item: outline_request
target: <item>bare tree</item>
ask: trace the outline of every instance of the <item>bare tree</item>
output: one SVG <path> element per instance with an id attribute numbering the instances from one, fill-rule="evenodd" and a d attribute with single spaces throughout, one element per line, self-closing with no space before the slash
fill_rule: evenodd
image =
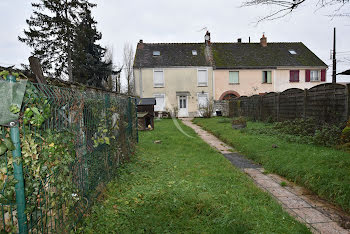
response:
<path id="1" fill-rule="evenodd" d="M 242 3 L 243 7 L 249 6 L 264 5 L 269 5 L 276 6 L 279 8 L 270 14 L 266 16 L 260 18 L 257 23 L 267 20 L 274 20 L 285 16 L 293 12 L 296 8 L 300 6 L 308 0 L 248 0 Z M 331 16 L 333 17 L 336 16 L 345 17 L 343 16 L 350 17 L 350 12 L 340 12 L 346 5 L 350 3 L 350 0 L 318 0 L 316 4 L 316 8 L 321 8 L 331 6 L 337 6 L 337 8 Z"/>
<path id="2" fill-rule="evenodd" d="M 132 46 L 130 43 L 126 43 L 124 44 L 123 57 L 123 64 L 124 72 L 127 84 L 127 94 L 129 95 L 133 95 L 134 93 L 134 82 L 133 69 L 134 55 L 134 51 Z"/>

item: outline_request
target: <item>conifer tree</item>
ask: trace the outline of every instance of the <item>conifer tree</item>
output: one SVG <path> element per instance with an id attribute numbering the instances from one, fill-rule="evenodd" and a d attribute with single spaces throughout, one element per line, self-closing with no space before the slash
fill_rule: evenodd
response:
<path id="1" fill-rule="evenodd" d="M 33 15 L 26 21 L 30 29 L 24 31 L 24 36 L 19 38 L 20 41 L 25 43 L 34 49 L 32 54 L 40 59 L 45 74 L 53 75 L 54 77 L 59 78 L 68 77 L 70 81 L 74 81 L 72 71 L 72 47 L 74 39 L 74 34 L 76 25 L 80 20 L 80 15 L 83 10 L 94 7 L 96 5 L 90 3 L 86 0 L 41 0 L 37 3 L 32 3 L 32 7 L 34 8 Z"/>
<path id="2" fill-rule="evenodd" d="M 92 16 L 90 8 L 85 8 L 83 12 L 80 14 L 81 22 L 77 26 L 75 30 L 75 39 L 73 43 L 73 55 L 72 59 L 73 63 L 73 77 L 75 77 L 77 82 L 98 87 L 102 87 L 103 80 L 107 82 L 108 75 L 109 77 L 112 73 L 112 61 L 103 61 L 106 49 L 102 47 L 99 44 L 95 43 L 102 38 L 102 34 L 96 30 L 96 25 L 97 23 Z"/>

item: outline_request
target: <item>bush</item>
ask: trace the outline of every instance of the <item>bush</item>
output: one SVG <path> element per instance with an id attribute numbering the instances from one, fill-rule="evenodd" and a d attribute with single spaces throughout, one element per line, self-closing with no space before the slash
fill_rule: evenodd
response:
<path id="1" fill-rule="evenodd" d="M 294 139 L 296 140 L 288 139 L 288 141 L 293 141 L 303 143 L 311 143 L 319 145 L 330 146 L 334 146 L 340 144 L 340 137 L 343 129 L 342 125 L 331 124 L 323 123 L 317 121 L 313 119 L 296 119 L 294 120 L 288 120 L 283 122 L 279 122 L 274 124 L 274 129 L 281 133 L 292 135 L 297 137 Z M 350 139 L 350 124 L 349 126 L 349 141 Z"/>
<path id="2" fill-rule="evenodd" d="M 232 119 L 232 124 L 235 125 L 246 125 L 247 120 L 245 120 L 247 119 L 241 116 L 240 117 Z"/>

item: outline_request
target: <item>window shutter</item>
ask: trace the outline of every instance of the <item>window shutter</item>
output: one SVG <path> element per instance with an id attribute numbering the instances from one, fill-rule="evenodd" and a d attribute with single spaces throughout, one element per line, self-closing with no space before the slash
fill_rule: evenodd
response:
<path id="1" fill-rule="evenodd" d="M 321 71 L 321 81 L 326 81 L 326 70 L 324 69 L 322 70 Z"/>
<path id="2" fill-rule="evenodd" d="M 293 82 L 294 81 L 293 78 L 294 73 L 291 69 L 290 71 L 290 80 L 288 81 Z"/>
<path id="3" fill-rule="evenodd" d="M 299 82 L 299 70 L 296 70 L 295 73 L 295 81 L 298 82 Z"/>
<path id="4" fill-rule="evenodd" d="M 239 82 L 239 72 L 237 71 L 238 72 L 234 72 L 234 83 L 238 84 Z"/>
<path id="5" fill-rule="evenodd" d="M 163 71 L 159 70 L 158 71 L 154 71 L 154 86 L 159 87 L 165 86 L 164 85 L 164 80 Z"/>
<path id="6" fill-rule="evenodd" d="M 310 82 L 310 70 L 305 70 L 305 82 Z"/>
<path id="7" fill-rule="evenodd" d="M 208 85 L 207 76 L 207 70 L 198 70 L 198 85 L 201 86 L 206 86 Z"/>

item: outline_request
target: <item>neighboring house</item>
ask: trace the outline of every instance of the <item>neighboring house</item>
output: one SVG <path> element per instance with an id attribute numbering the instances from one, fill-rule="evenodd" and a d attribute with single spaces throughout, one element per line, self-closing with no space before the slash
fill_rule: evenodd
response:
<path id="1" fill-rule="evenodd" d="M 135 90 L 136 94 L 142 98 L 147 97 L 152 97 L 156 98 L 156 102 L 155 111 L 157 112 L 178 110 L 178 117 L 196 116 L 199 114 L 198 107 L 201 103 L 205 104 L 208 99 L 213 98 L 213 68 L 210 59 L 209 47 L 202 43 L 161 43 L 157 44 L 145 43 L 141 40 L 137 46 L 134 64 Z"/>
<path id="2" fill-rule="evenodd" d="M 264 34 L 259 43 L 244 43 L 240 40 L 236 43 L 210 43 L 210 32 L 206 32 L 204 43 L 143 43 L 142 39 L 138 42 L 134 63 L 135 90 L 137 95 L 141 97 L 155 97 L 157 103 L 155 107 L 155 112 L 178 110 L 178 117 L 199 116 L 199 107 L 207 105 L 209 99 L 221 100 L 244 95 L 260 94 L 274 91 L 279 92 L 289 88 L 309 88 L 326 80 L 326 73 L 327 65 L 314 54 L 302 43 L 268 43 Z"/>
<path id="3" fill-rule="evenodd" d="M 261 94 L 269 92 L 281 92 L 290 88 L 299 88 L 303 89 L 312 87 L 326 81 L 326 73 L 327 65 L 301 42 L 291 43 L 276 42 L 274 43 L 267 43 L 267 38 L 263 35 L 259 43 L 212 43 L 212 51 L 215 64 L 214 77 L 215 75 L 215 99 L 218 100 L 228 99 L 235 96 L 248 96 L 256 94 Z"/>

